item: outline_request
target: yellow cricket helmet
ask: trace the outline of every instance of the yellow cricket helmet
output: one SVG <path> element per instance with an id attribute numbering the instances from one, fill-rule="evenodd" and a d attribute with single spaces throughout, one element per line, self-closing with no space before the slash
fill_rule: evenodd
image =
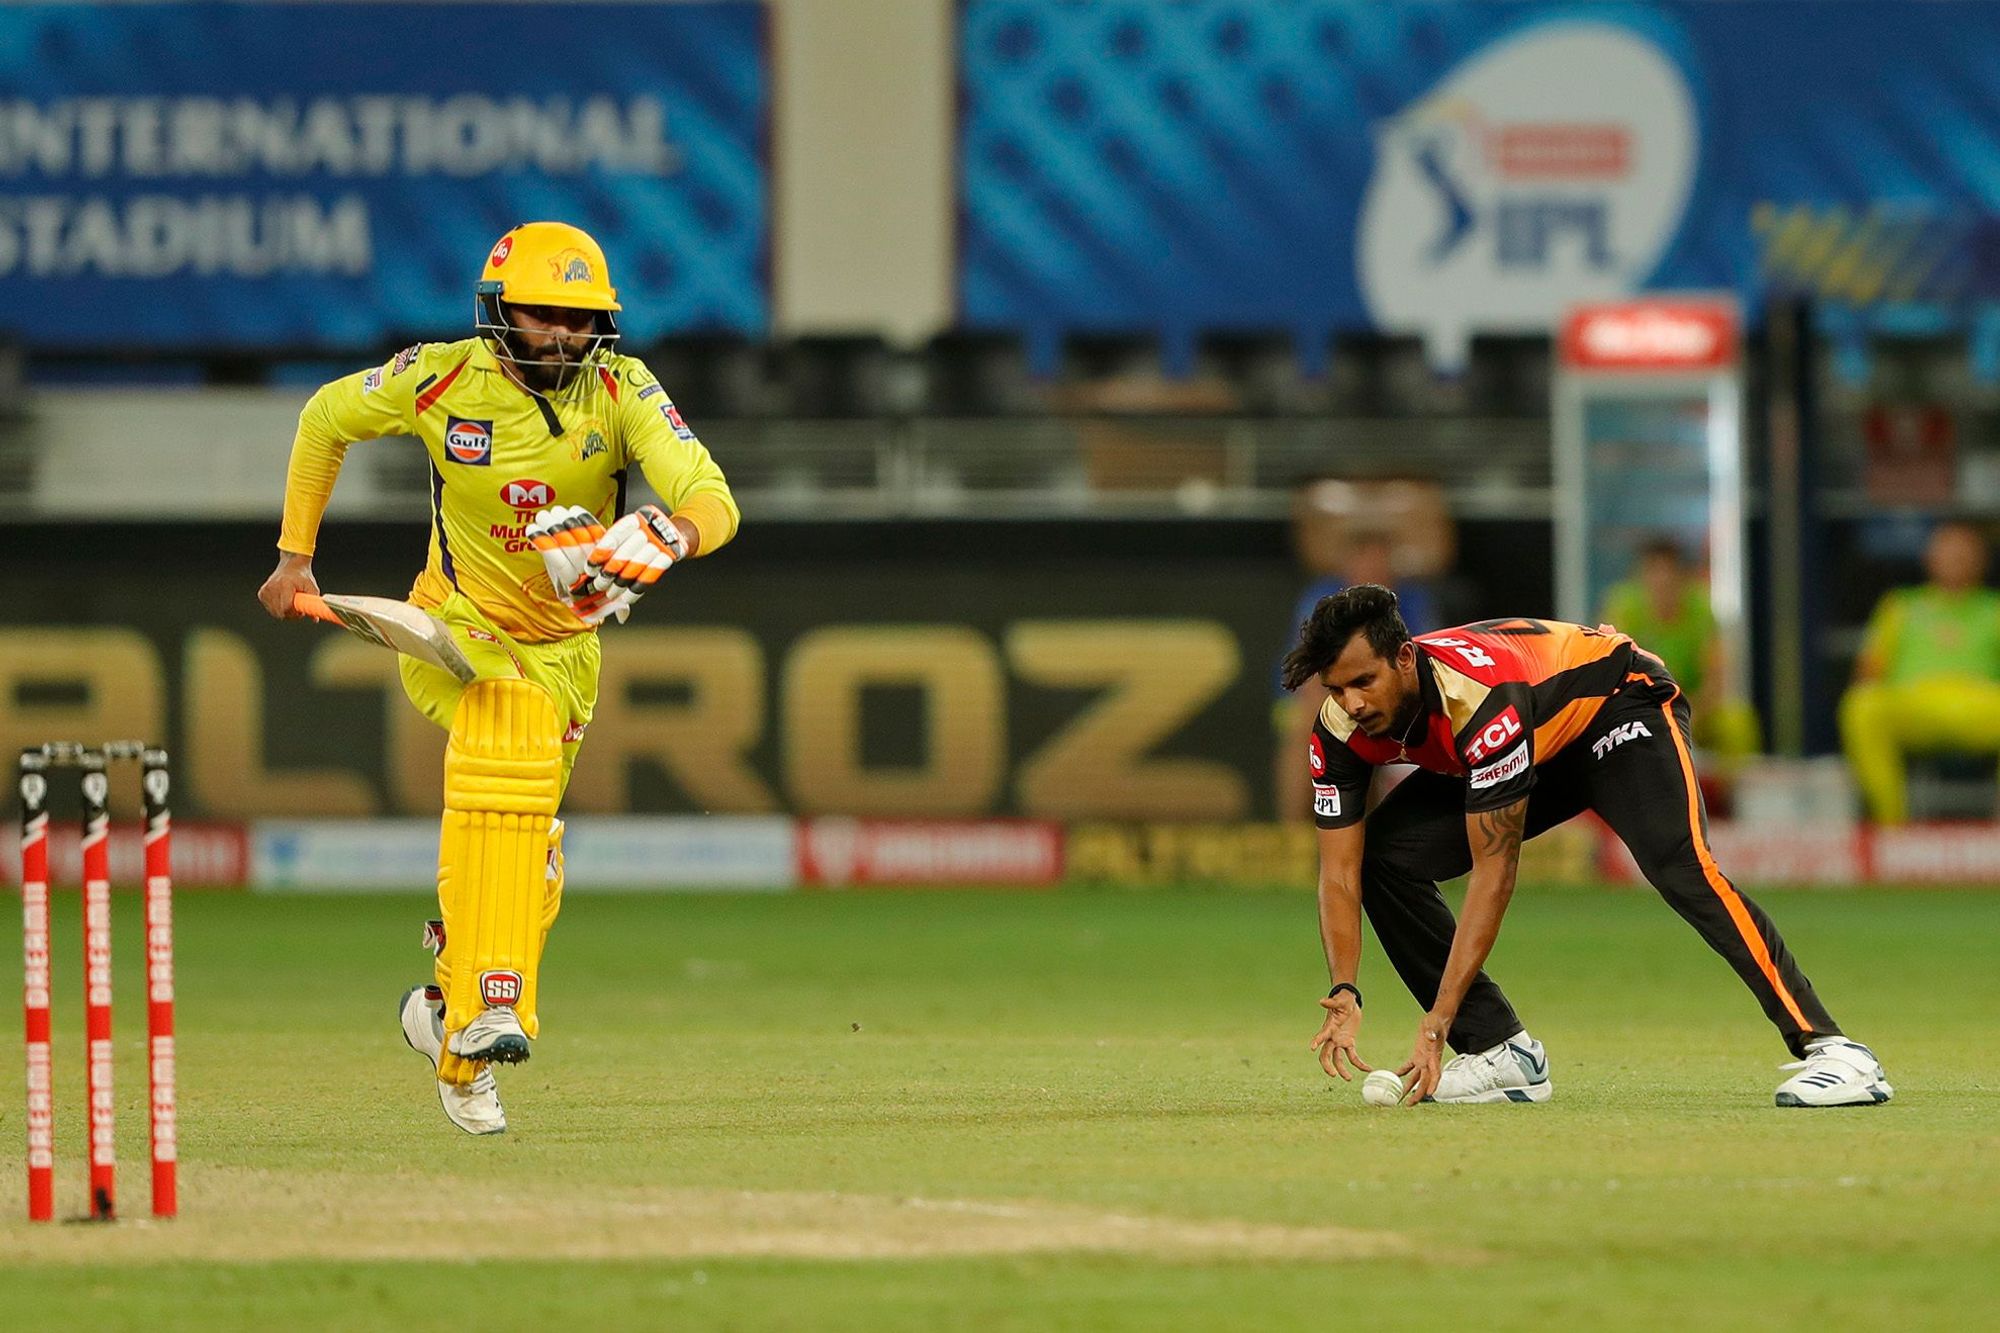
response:
<path id="1" fill-rule="evenodd" d="M 491 249 L 482 272 L 478 291 L 517 305 L 538 305 L 610 311 L 622 309 L 610 281 L 603 249 L 586 231 L 562 222 L 532 222 L 518 225 L 502 236 Z"/>
<path id="2" fill-rule="evenodd" d="M 602 249 L 588 233 L 567 223 L 545 222 L 523 223 L 509 230 L 491 247 L 475 291 L 475 329 L 531 393 L 560 393 L 586 381 L 578 372 L 612 348 L 619 336 L 615 313 L 621 309 Z M 577 353 L 562 347 L 553 357 L 545 351 L 538 355 L 521 342 L 521 335 L 505 312 L 508 306 L 569 308 L 594 312 L 590 337 Z"/>

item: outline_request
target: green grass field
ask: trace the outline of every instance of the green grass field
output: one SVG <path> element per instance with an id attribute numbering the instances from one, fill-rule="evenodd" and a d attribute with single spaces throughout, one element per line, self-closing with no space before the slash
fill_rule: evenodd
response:
<path id="1" fill-rule="evenodd" d="M 550 951 L 536 1058 L 502 1078 L 512 1133 L 475 1141 L 450 1128 L 391 1014 L 402 987 L 422 977 L 421 899 L 183 896 L 179 905 L 183 1215 L 177 1222 L 31 1228 L 23 1218 L 19 1093 L 0 1103 L 0 1323 L 11 1328 L 375 1328 L 464 1317 L 494 1328 L 1289 1328 L 1377 1319 L 1420 1328 L 1804 1325 L 1962 1327 L 1989 1318 L 2000 1294 L 2000 1122 L 1990 1048 L 2000 896 L 1969 893 L 1761 894 L 1836 1014 L 1884 1057 L 1899 1096 L 1883 1109 L 1781 1113 L 1769 1098 L 1786 1053 L 1732 975 L 1652 896 L 1525 890 L 1517 897 L 1493 965 L 1551 1055 L 1558 1092 L 1550 1105 L 1376 1110 L 1321 1075 L 1307 1050 L 1324 984 L 1306 895 L 963 894 L 754 897 L 572 897 Z M 132 1219 L 146 1199 L 136 901 L 119 902 L 121 1193 Z M 81 1207 L 76 899 L 59 896 L 60 1204 Z M 1373 956 L 1363 1054 L 1394 1065 L 1405 1056 L 1418 1011 Z M 11 947 L 0 984 L 19 993 Z"/>

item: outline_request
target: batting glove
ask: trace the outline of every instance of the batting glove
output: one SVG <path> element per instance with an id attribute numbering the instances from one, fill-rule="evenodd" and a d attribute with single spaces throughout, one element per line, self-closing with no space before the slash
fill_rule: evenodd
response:
<path id="1" fill-rule="evenodd" d="M 536 512 L 531 523 L 524 530 L 524 536 L 541 555 L 550 581 L 559 596 L 566 602 L 573 601 L 572 589 L 587 571 L 589 552 L 604 535 L 605 529 L 592 513 L 583 507 L 571 505 L 545 508 Z"/>
<path id="2" fill-rule="evenodd" d="M 686 556 L 686 543 L 666 512 L 650 503 L 614 522 L 587 553 L 588 574 L 571 587 L 578 596 L 577 613 L 589 624 L 599 624 L 614 613 L 622 620 L 634 602 L 652 587 L 673 564 Z M 592 592 L 601 597 L 586 609 L 584 602 Z"/>
<path id="3" fill-rule="evenodd" d="M 590 624 L 601 624 L 603 616 L 591 618 L 607 599 L 591 587 L 592 574 L 588 561 L 589 553 L 604 535 L 604 527 L 591 512 L 580 506 L 558 506 L 539 510 L 523 533 L 543 558 L 546 571 L 558 597 Z M 615 614 L 621 623 L 629 616 L 629 607 L 614 607 L 606 614 Z"/>

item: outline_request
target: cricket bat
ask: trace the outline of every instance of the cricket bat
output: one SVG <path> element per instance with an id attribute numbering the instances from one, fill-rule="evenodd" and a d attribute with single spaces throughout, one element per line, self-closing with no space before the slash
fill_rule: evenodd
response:
<path id="1" fill-rule="evenodd" d="M 371 596 L 296 593 L 293 600 L 293 608 L 306 617 L 338 626 L 368 641 L 446 671 L 463 684 L 470 684 L 476 676 L 473 667 L 440 619 L 406 602 Z"/>

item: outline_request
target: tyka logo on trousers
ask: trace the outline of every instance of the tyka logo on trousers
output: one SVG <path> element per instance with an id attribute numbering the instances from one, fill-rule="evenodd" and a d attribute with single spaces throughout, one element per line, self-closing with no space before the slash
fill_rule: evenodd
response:
<path id="1" fill-rule="evenodd" d="M 1628 741 L 1638 738 L 1651 738 L 1652 734 L 1642 722 L 1636 720 L 1620 724 L 1593 742 L 1592 749 L 1594 758 L 1601 760 L 1614 749 Z"/>

